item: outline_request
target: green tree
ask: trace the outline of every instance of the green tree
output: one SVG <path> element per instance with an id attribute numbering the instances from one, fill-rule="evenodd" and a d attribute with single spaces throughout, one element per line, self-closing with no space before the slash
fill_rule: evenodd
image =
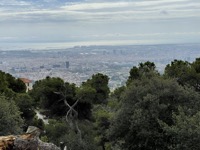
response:
<path id="1" fill-rule="evenodd" d="M 89 86 L 79 86 L 81 87 L 77 88 L 76 95 L 77 99 L 80 99 L 78 104 L 77 105 L 76 109 L 77 109 L 79 117 L 79 119 L 87 119 L 91 120 L 92 116 L 92 112 L 91 111 L 94 99 L 95 99 L 96 91 L 95 89 Z"/>
<path id="2" fill-rule="evenodd" d="M 187 81 L 190 77 L 190 74 L 192 70 L 191 64 L 189 62 L 180 60 L 175 60 L 170 63 L 172 64 L 168 64 L 165 69 L 165 76 L 172 78 L 176 78 L 178 82 L 182 85 L 184 85 L 186 83 L 186 79 Z"/>
<path id="3" fill-rule="evenodd" d="M 34 86 L 33 85 L 33 89 L 30 93 L 30 94 L 38 105 L 43 109 L 49 110 L 50 112 L 50 116 L 55 116 L 53 115 L 61 116 L 65 115 L 67 111 L 63 100 L 62 94 L 66 94 L 65 95 L 70 104 L 74 102 L 74 100 L 76 93 L 76 88 L 74 84 L 64 83 L 64 81 L 63 80 L 59 78 L 55 78 L 47 77 L 47 78 L 36 82 Z"/>
<path id="4" fill-rule="evenodd" d="M 4 92 L 7 87 L 8 86 L 5 78 L 5 73 L 1 71 L 0 72 L 0 91 L 2 94 L 3 90 Z"/>
<path id="5" fill-rule="evenodd" d="M 93 115 L 95 119 L 95 123 L 94 123 L 96 134 L 96 135 L 95 139 L 98 145 L 101 146 L 102 150 L 106 150 L 106 145 L 110 144 L 109 143 L 109 140 L 107 134 L 108 134 L 108 130 L 110 126 L 111 113 L 109 110 L 110 107 L 109 106 L 101 105 L 96 105 L 93 110 Z"/>
<path id="6" fill-rule="evenodd" d="M 84 84 L 83 82 L 83 86 L 87 86 L 87 87 L 89 86 L 93 88 L 96 92 L 95 94 L 95 98 L 93 102 L 95 104 L 106 103 L 107 101 L 108 96 L 110 91 L 108 86 L 109 78 L 107 75 L 104 75 L 100 73 L 94 75 L 93 74 L 92 79 L 88 79 Z"/>
<path id="7" fill-rule="evenodd" d="M 16 96 L 16 93 L 25 93 L 26 88 L 24 83 L 20 80 L 15 78 L 11 75 L 7 73 L 0 71 L 0 93 L 4 93 L 5 95 L 6 96 L 12 98 Z"/>
<path id="8" fill-rule="evenodd" d="M 122 97 L 121 96 L 126 89 L 126 87 L 124 86 L 117 88 L 110 94 L 109 98 L 108 105 L 111 109 L 113 112 L 114 113 L 116 113 L 117 110 L 120 109 L 122 102 Z"/>
<path id="9" fill-rule="evenodd" d="M 24 93 L 22 94 L 18 94 L 15 99 L 16 104 L 19 108 L 19 109 L 22 113 L 21 112 L 21 117 L 25 119 L 25 124 L 26 122 L 27 126 L 30 125 L 30 124 L 32 120 L 35 115 L 34 109 L 33 106 L 33 100 L 28 94 Z"/>
<path id="10" fill-rule="evenodd" d="M 22 129 L 21 127 L 23 126 L 23 121 L 20 115 L 21 113 L 18 108 L 12 100 L 8 99 L 4 96 L 1 95 L 0 98 L 0 135 L 18 134 L 21 133 Z"/>
<path id="11" fill-rule="evenodd" d="M 154 77 L 148 78 L 144 77 L 140 80 L 135 80 L 130 84 L 122 95 L 122 104 L 121 109 L 119 109 L 114 118 L 110 130 L 110 136 L 112 140 L 115 145 L 120 145 L 121 149 L 126 149 L 130 150 L 137 149 L 153 150 L 157 149 L 158 150 L 167 149 L 170 141 L 172 137 L 165 135 L 163 130 L 160 125 L 158 119 L 170 126 L 173 125 L 173 120 L 172 116 L 173 112 L 177 112 L 180 105 L 187 110 L 187 113 L 194 114 L 199 109 L 200 103 L 199 99 L 200 95 L 191 88 L 185 87 L 180 86 L 175 80 L 168 79 L 164 79 L 155 75 Z"/>
<path id="12" fill-rule="evenodd" d="M 3 82 L 4 86 L 4 90 L 5 88 L 5 87 L 10 89 L 17 93 L 25 93 L 26 89 L 26 87 L 24 83 L 19 79 L 17 79 L 11 75 L 7 73 L 0 71 L 0 82 Z"/>
<path id="13" fill-rule="evenodd" d="M 4 72 L 0 71 L 0 94 L 4 93 L 5 96 L 12 98 L 16 96 L 16 94 L 13 90 L 8 88 L 8 82 L 6 80 L 6 75 L 5 77 L 6 74 Z"/>
<path id="14" fill-rule="evenodd" d="M 141 63 L 139 64 L 139 68 L 138 68 L 142 74 L 144 74 L 151 71 L 155 71 L 156 67 L 154 63 L 155 62 L 146 61 L 148 62 Z"/>
<path id="15" fill-rule="evenodd" d="M 83 121 L 79 121 L 80 129 L 82 133 L 82 141 L 78 140 L 79 138 L 76 132 L 73 132 L 73 130 L 69 130 L 69 131 L 65 136 L 63 140 L 63 142 L 65 138 L 65 142 L 68 147 L 68 149 L 75 150 L 99 150 L 98 146 L 96 144 L 95 146 L 94 136 L 94 132 L 93 128 L 94 128 L 92 124 L 86 120 L 85 121 L 81 120 Z"/>
<path id="16" fill-rule="evenodd" d="M 165 77 L 175 78 L 178 82 L 179 84 L 184 85 L 188 85 L 193 87 L 198 91 L 200 91 L 200 84 L 199 86 L 200 78 L 200 73 L 198 73 L 198 68 L 199 66 L 200 68 L 199 63 L 197 58 L 196 61 L 192 63 L 192 64 L 186 61 L 179 60 L 175 60 L 166 66 L 165 71 Z"/>
<path id="17" fill-rule="evenodd" d="M 188 74 L 189 71 L 191 67 L 191 64 L 190 63 L 186 61 L 178 60 L 175 59 L 175 60 L 170 63 L 172 64 L 168 64 L 165 68 L 165 75 L 169 77 L 176 78 L 181 78 L 183 75 Z"/>
<path id="18" fill-rule="evenodd" d="M 48 141 L 52 142 L 58 145 L 59 145 L 59 144 L 62 140 L 62 138 L 70 131 L 68 131 L 69 129 L 66 124 L 65 122 L 58 120 L 51 119 L 50 121 L 49 119 L 49 125 L 48 123 L 45 127 L 46 135 L 48 137 Z"/>
<path id="19" fill-rule="evenodd" d="M 194 67 L 195 73 L 193 73 L 190 79 L 190 86 L 191 84 L 194 88 L 195 87 L 196 90 L 200 92 L 200 58 L 196 58 L 196 59 L 192 64 L 193 69 Z"/>
<path id="20" fill-rule="evenodd" d="M 45 126 L 46 136 L 48 137 L 48 141 L 54 143 L 59 146 L 60 142 L 64 142 L 68 149 L 75 150 L 92 150 L 96 149 L 98 150 L 96 146 L 95 148 L 93 132 L 92 127 L 93 129 L 93 127 L 91 123 L 87 121 L 81 121 L 79 124 L 81 125 L 80 128 L 82 132 L 83 136 L 82 142 L 78 140 L 79 138 L 76 132 L 73 131 L 65 121 L 59 120 L 50 120 L 48 125 Z"/>
<path id="21" fill-rule="evenodd" d="M 131 80 L 139 79 L 140 75 L 139 69 L 135 66 L 132 66 L 134 67 L 130 70 L 129 74 L 130 73 L 129 79 L 127 80 L 133 81 Z"/>
<path id="22" fill-rule="evenodd" d="M 183 108 L 179 107 L 179 111 L 177 113 L 173 113 L 173 120 L 174 124 L 171 126 L 170 126 L 165 123 L 161 121 L 160 122 L 160 123 L 164 130 L 166 135 L 173 137 L 170 142 L 168 146 L 168 149 L 171 150 L 187 150 L 189 149 L 196 150 L 200 149 L 200 124 L 199 126 L 200 118 L 200 114 L 199 110 L 196 114 L 192 115 L 189 115 L 185 112 L 184 112 Z"/>
<path id="23" fill-rule="evenodd" d="M 196 58 L 196 59 L 192 64 L 192 65 L 197 73 L 200 73 L 200 58 Z"/>
<path id="24" fill-rule="evenodd" d="M 158 75 L 158 72 L 156 71 L 156 67 L 154 63 L 149 61 L 143 63 L 139 63 L 138 67 L 134 66 L 132 68 L 129 73 L 130 74 L 127 81 L 127 85 L 128 85 L 133 81 L 139 79 L 140 79 L 144 76 L 149 77 L 149 78 L 155 75 Z"/>

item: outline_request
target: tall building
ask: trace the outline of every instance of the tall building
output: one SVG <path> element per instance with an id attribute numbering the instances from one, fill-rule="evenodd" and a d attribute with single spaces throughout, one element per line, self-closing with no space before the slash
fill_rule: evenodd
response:
<path id="1" fill-rule="evenodd" d="M 69 61 L 66 61 L 66 68 L 69 68 Z"/>

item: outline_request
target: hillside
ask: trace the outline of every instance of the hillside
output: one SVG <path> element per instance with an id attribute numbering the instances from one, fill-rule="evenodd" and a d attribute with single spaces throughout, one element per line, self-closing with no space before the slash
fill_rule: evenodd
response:
<path id="1" fill-rule="evenodd" d="M 147 61 L 131 68 L 125 85 L 118 88 L 111 92 L 109 85 L 109 77 L 101 73 L 94 74 L 79 86 L 73 83 L 66 82 L 62 79 L 58 77 L 49 77 L 36 81 L 32 90 L 26 93 L 24 85 L 20 81 L 9 74 L 0 71 L 1 94 L 0 98 L 0 145 L 3 147 L 9 147 L 18 146 L 22 149 L 26 149 L 22 146 L 32 146 L 36 148 L 44 149 L 49 146 L 57 147 L 61 143 L 69 149 L 74 150 L 133 150 L 137 149 L 154 150 L 173 150 L 187 150 L 189 149 L 196 150 L 200 149 L 200 124 L 200 62 L 200 58 L 196 58 L 196 61 L 191 62 L 180 60 L 174 60 L 166 66 L 163 74 L 159 73 L 154 62 Z M 35 110 L 49 121 L 44 123 L 42 119 L 38 118 Z M 24 133 L 29 126 L 35 126 L 31 132 L 30 128 L 24 135 Z M 39 137 L 38 132 L 33 131 L 43 131 Z"/>

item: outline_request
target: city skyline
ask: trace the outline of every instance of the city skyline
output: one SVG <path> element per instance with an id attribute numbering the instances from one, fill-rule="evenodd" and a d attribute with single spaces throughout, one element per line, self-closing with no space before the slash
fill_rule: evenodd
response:
<path id="1" fill-rule="evenodd" d="M 30 0 L 1 0 L 0 5 L 0 42 L 1 44 L 0 49 L 13 48 L 37 48 L 41 47 L 46 48 L 59 48 L 70 47 L 78 45 L 123 45 L 146 44 L 193 43 L 199 43 L 200 37 L 200 1 L 196 0 L 137 0 L 133 1 L 127 0 L 111 0 L 107 1 L 103 0 L 36 0 L 38 1 Z"/>

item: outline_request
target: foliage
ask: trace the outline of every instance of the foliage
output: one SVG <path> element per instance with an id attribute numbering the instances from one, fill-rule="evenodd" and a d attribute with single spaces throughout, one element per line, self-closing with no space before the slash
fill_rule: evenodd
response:
<path id="1" fill-rule="evenodd" d="M 45 125 L 42 119 L 38 119 L 37 115 L 36 117 L 35 115 L 34 117 L 31 121 L 27 122 L 32 126 L 38 127 L 39 129 L 44 130 L 45 126 Z M 27 121 L 27 120 L 26 119 L 26 121 Z"/>
<path id="2" fill-rule="evenodd" d="M 30 94 L 34 99 L 38 106 L 42 107 L 43 108 L 47 108 L 51 106 L 54 102 L 54 100 L 56 97 L 58 95 L 53 92 L 60 90 L 62 85 L 64 84 L 63 80 L 59 78 L 55 78 L 47 77 L 46 78 L 42 80 L 36 81 L 33 87 L 33 89 L 34 90 L 30 91 Z"/>
<path id="3" fill-rule="evenodd" d="M 14 78 L 13 76 L 7 73 L 0 71 L 0 83 L 1 87 L 0 90 L 1 92 L 5 91 L 6 88 L 10 89 L 14 92 L 19 93 L 25 93 L 26 89 L 26 87 L 24 83 L 19 79 Z"/>
<path id="4" fill-rule="evenodd" d="M 50 115 L 51 116 L 57 115 L 55 116 L 61 116 L 65 115 L 67 111 L 63 101 L 62 98 L 63 100 L 62 94 L 65 94 L 66 97 L 69 102 L 69 103 L 73 103 L 75 95 L 76 88 L 74 84 L 64 83 L 64 81 L 63 80 L 59 78 L 55 78 L 47 77 L 47 78 L 36 82 L 34 86 L 33 85 L 33 89 L 30 93 L 37 105 L 43 109 L 49 110 L 50 112 L 49 116 Z M 59 94 L 55 92 L 59 92 L 61 94 Z"/>
<path id="5" fill-rule="evenodd" d="M 129 79 L 128 80 L 130 81 L 135 79 L 139 79 L 140 75 L 139 68 L 138 68 L 135 66 L 133 66 L 129 73 L 130 73 Z"/>
<path id="6" fill-rule="evenodd" d="M 115 114 L 117 110 L 120 109 L 122 102 L 121 104 L 122 100 L 122 96 L 121 98 L 122 93 L 126 90 L 126 87 L 124 86 L 117 88 L 111 93 L 110 94 L 108 102 L 108 104 L 107 104 L 110 108 L 110 109 L 114 111 Z"/>
<path id="7" fill-rule="evenodd" d="M 69 131 L 65 136 L 66 142 L 65 142 L 68 147 L 68 149 L 75 150 L 99 150 L 98 146 L 96 144 L 95 146 L 94 135 L 95 134 L 93 128 L 94 128 L 92 124 L 90 122 L 86 121 L 81 121 L 79 122 L 81 133 L 82 131 L 83 138 L 82 136 L 82 141 L 78 140 L 79 138 L 78 134 L 77 133 L 72 131 L 73 130 L 69 130 Z"/>
<path id="8" fill-rule="evenodd" d="M 172 64 L 168 64 L 165 69 L 165 75 L 173 78 L 180 78 L 185 75 L 188 74 L 191 68 L 191 64 L 189 62 L 180 60 L 175 60 L 170 63 Z"/>
<path id="9" fill-rule="evenodd" d="M 107 143 L 108 145 L 109 141 L 107 134 L 109 133 L 107 133 L 110 126 L 110 119 L 112 115 L 109 111 L 107 106 L 103 105 L 96 105 L 93 110 L 93 114 L 95 119 L 95 123 L 94 124 L 96 132 L 96 136 L 95 139 L 97 144 L 102 147 L 103 150 L 105 149 L 106 145 Z"/>
<path id="10" fill-rule="evenodd" d="M 65 122 L 57 120 L 55 120 L 51 119 L 50 121 L 49 119 L 49 124 L 45 126 L 46 136 L 48 137 L 48 141 L 50 141 L 58 145 L 62 140 L 61 140 L 64 135 L 68 132 L 68 128 Z"/>
<path id="11" fill-rule="evenodd" d="M 79 103 L 78 103 L 76 108 L 79 114 L 78 114 L 80 119 L 88 119 L 90 120 L 92 116 L 91 111 L 93 102 L 95 97 L 96 91 L 95 89 L 89 86 L 82 86 L 78 88 L 77 87 L 76 95 L 77 99 L 80 99 Z"/>
<path id="12" fill-rule="evenodd" d="M 0 71 L 0 94 L 2 94 L 2 93 L 7 97 L 12 98 L 16 97 L 17 93 L 25 93 L 26 89 L 26 87 L 24 83 L 20 80 L 15 78 L 11 75 L 7 73 Z"/>
<path id="13" fill-rule="evenodd" d="M 188 113 L 192 114 L 196 112 L 200 106 L 199 99 L 199 94 L 192 89 L 191 88 L 183 87 L 177 84 L 176 81 L 155 76 L 150 79 L 144 77 L 140 80 L 136 80 L 131 83 L 128 87 L 126 91 L 122 95 L 122 105 L 121 109 L 117 112 L 110 129 L 110 136 L 113 140 L 113 143 L 118 143 L 122 149 L 129 149 L 127 150 L 138 149 L 152 150 L 157 149 L 167 149 L 168 145 L 170 141 L 170 136 L 163 135 L 163 130 L 158 121 L 161 120 L 169 126 L 173 125 L 172 113 L 178 111 L 178 107 L 181 106 L 186 109 Z"/>
<path id="14" fill-rule="evenodd" d="M 8 99 L 4 96 L 1 95 L 0 98 L 0 135 L 18 134 L 19 133 L 23 130 L 21 128 L 23 125 L 23 121 L 20 115 L 21 114 L 18 108 L 12 100 Z"/>
<path id="15" fill-rule="evenodd" d="M 75 150 L 94 150 L 95 148 L 94 144 L 92 127 L 90 123 L 83 121 L 79 124 L 81 124 L 81 130 L 84 136 L 82 141 L 79 141 L 79 138 L 76 132 L 73 131 L 75 130 L 71 130 L 71 128 L 67 125 L 65 121 L 59 120 L 50 120 L 48 125 L 45 126 L 46 134 L 47 137 L 49 142 L 52 142 L 58 145 L 62 142 L 66 145 L 68 149 Z"/>
<path id="16" fill-rule="evenodd" d="M 92 79 L 88 79 L 84 84 L 83 82 L 83 86 L 90 87 L 94 89 L 96 91 L 94 100 L 93 101 L 94 104 L 106 103 L 107 101 L 108 96 L 110 91 L 108 85 L 109 77 L 106 75 L 100 74 L 102 73 L 98 73 L 94 75 L 93 74 Z"/>
<path id="17" fill-rule="evenodd" d="M 200 58 L 196 58 L 196 59 L 192 64 L 193 69 L 194 67 L 195 73 L 193 73 L 193 77 L 192 75 L 190 79 L 191 81 L 190 82 L 193 87 L 195 87 L 196 90 L 200 92 Z"/>
<path id="18" fill-rule="evenodd" d="M 200 84 L 199 86 L 200 80 L 200 74 L 199 70 L 200 66 L 200 60 L 198 57 L 195 62 L 191 63 L 187 62 L 188 61 L 176 60 L 172 61 L 171 64 L 168 64 L 165 69 L 165 74 L 163 74 L 167 77 L 174 78 L 178 81 L 179 84 L 184 85 L 188 85 L 193 87 L 198 91 L 200 91 Z"/>
<path id="19" fill-rule="evenodd" d="M 164 150 L 175 150 L 200 149 L 199 141 L 200 137 L 200 92 L 200 58 L 198 58 L 192 63 L 180 60 L 175 60 L 166 66 L 164 75 L 160 75 L 157 71 L 154 63 L 149 61 L 145 62 L 133 67 L 130 71 L 130 75 L 125 85 L 116 89 L 111 94 L 108 86 L 109 76 L 99 73 L 94 75 L 79 87 L 64 81 L 60 78 L 48 77 L 42 80 L 36 81 L 32 91 L 27 94 L 24 93 L 24 84 L 10 75 L 0 71 L 0 92 L 6 94 L 0 97 L 0 134 L 3 135 L 21 132 L 21 127 L 24 123 L 21 117 L 25 119 L 26 125 L 34 125 L 46 131 L 42 136 L 42 140 L 52 142 L 58 145 L 63 141 L 69 150 L 109 150 L 113 149 L 118 150 Z M 34 115 L 33 107 L 37 107 L 44 112 L 49 112 L 49 124 L 45 125 L 41 119 L 37 119 Z M 71 123 L 66 121 L 72 119 Z"/>
<path id="20" fill-rule="evenodd" d="M 83 86 L 85 85 L 81 86 L 81 87 L 77 89 L 76 93 L 76 97 L 81 99 L 79 100 L 82 102 L 83 102 L 92 104 L 95 98 L 96 92 L 96 90 L 90 86 Z"/>
<path id="21" fill-rule="evenodd" d="M 5 79 L 5 72 L 4 74 L 1 70 L 0 73 L 0 92 L 3 92 L 8 86 L 8 84 Z"/>
<path id="22" fill-rule="evenodd" d="M 200 73 L 200 58 L 196 58 L 196 59 L 192 64 L 192 65 L 194 68 L 196 72 L 196 73 Z"/>
<path id="23" fill-rule="evenodd" d="M 23 93 L 25 94 L 18 94 L 15 99 L 16 104 L 19 108 L 22 113 L 21 116 L 27 120 L 29 120 L 33 119 L 33 118 L 35 114 L 34 110 L 33 109 L 33 101 L 31 97 L 27 94 Z"/>
<path id="24" fill-rule="evenodd" d="M 127 85 L 128 85 L 133 81 L 139 79 L 140 79 L 145 76 L 145 77 L 149 77 L 149 78 L 153 76 L 158 75 L 158 72 L 155 70 L 156 68 L 155 64 L 153 62 L 147 61 L 148 62 L 140 63 L 139 63 L 138 67 L 134 66 L 132 68 L 129 73 L 130 73 L 130 74 L 127 81 Z"/>
<path id="25" fill-rule="evenodd" d="M 178 113 L 173 113 L 173 117 L 174 125 L 170 126 L 165 123 L 161 121 L 160 122 L 160 123 L 164 130 L 166 135 L 173 137 L 171 142 L 172 143 L 168 145 L 168 149 L 171 150 L 186 150 L 191 149 L 196 150 L 200 149 L 200 124 L 199 126 L 200 118 L 200 111 L 193 115 L 188 115 L 184 112 L 183 108 L 179 107 L 179 109 Z"/>
<path id="26" fill-rule="evenodd" d="M 144 74 L 151 71 L 155 71 L 156 67 L 154 63 L 155 62 L 146 61 L 148 62 L 140 63 L 139 64 L 139 68 L 138 68 L 141 73 Z"/>

